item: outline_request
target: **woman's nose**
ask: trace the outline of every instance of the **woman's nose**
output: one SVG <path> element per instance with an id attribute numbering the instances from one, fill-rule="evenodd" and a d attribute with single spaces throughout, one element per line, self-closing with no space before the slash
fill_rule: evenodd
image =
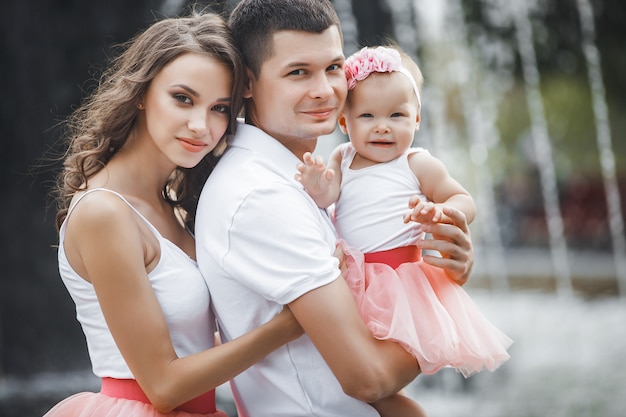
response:
<path id="1" fill-rule="evenodd" d="M 202 111 L 193 112 L 188 122 L 188 128 L 194 133 L 199 136 L 203 136 L 207 131 L 207 117 L 206 112 Z"/>

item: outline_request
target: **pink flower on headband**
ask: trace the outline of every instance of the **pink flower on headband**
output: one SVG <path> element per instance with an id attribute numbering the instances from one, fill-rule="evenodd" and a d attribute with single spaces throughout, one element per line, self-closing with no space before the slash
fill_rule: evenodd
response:
<path id="1" fill-rule="evenodd" d="M 348 84 L 348 89 L 351 90 L 356 86 L 357 81 L 361 81 L 368 77 L 373 72 L 390 72 L 397 71 L 402 67 L 400 53 L 396 50 L 391 48 L 381 47 L 372 48 L 364 47 L 358 52 L 347 58 L 344 65 L 344 69 Z"/>

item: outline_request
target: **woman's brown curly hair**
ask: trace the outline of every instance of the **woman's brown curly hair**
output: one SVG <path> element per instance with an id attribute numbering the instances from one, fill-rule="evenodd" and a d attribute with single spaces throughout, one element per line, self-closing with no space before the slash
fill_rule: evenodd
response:
<path id="1" fill-rule="evenodd" d="M 112 60 L 108 69 L 103 72 L 97 87 L 72 114 L 65 124 L 69 144 L 61 171 L 57 178 L 56 189 L 57 210 L 56 225 L 58 231 L 67 214 L 74 193 L 87 189 L 89 179 L 104 167 L 111 158 L 125 143 L 136 121 L 139 103 L 150 83 L 164 66 L 182 54 L 190 52 L 206 54 L 221 62 L 233 71 L 233 79 L 230 120 L 225 134 L 211 154 L 204 158 L 195 168 L 176 168 L 163 190 L 163 196 L 172 206 L 181 209 L 186 226 L 193 230 L 194 226 L 197 201 L 203 185 L 226 146 L 225 139 L 235 133 L 237 115 L 242 106 L 245 81 L 245 71 L 242 59 L 224 19 L 217 14 L 192 12 L 190 16 L 165 19 L 157 22 L 122 46 L 123 52 Z"/>

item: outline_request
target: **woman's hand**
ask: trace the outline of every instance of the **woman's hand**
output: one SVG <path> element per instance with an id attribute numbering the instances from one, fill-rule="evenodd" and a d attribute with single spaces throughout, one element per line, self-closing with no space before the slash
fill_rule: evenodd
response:
<path id="1" fill-rule="evenodd" d="M 288 306 L 284 306 L 282 311 L 273 318 L 268 324 L 273 324 L 283 340 L 283 343 L 287 343 L 296 339 L 301 336 L 304 332 L 302 328 L 291 311 Z"/>
<path id="2" fill-rule="evenodd" d="M 347 269 L 346 261 L 346 257 L 342 247 L 340 244 L 337 244 L 333 255 L 335 257 L 339 260 L 339 268 L 343 276 Z"/>

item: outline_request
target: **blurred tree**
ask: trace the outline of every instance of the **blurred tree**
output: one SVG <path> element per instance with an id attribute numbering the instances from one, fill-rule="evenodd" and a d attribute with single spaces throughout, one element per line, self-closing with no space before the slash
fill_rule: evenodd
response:
<path id="1" fill-rule="evenodd" d="M 84 82 L 97 74 L 96 68 L 104 64 L 111 43 L 124 41 L 154 20 L 162 1 L 144 0 L 130 2 L 119 0 L 95 1 L 33 0 L 26 2 L 11 1 L 5 4 L 0 15 L 1 53 L 0 77 L 3 81 L 1 108 L 0 182 L 4 196 L 2 206 L 2 245 L 0 293 L 0 374 L 27 374 L 55 369 L 85 369 L 88 365 L 82 334 L 74 316 L 73 305 L 56 272 L 56 234 L 54 228 L 54 207 L 46 208 L 49 202 L 47 198 L 53 170 L 58 166 L 53 160 L 39 160 L 49 147 L 61 151 L 59 132 L 55 127 L 80 101 L 85 91 L 95 85 L 94 80 Z"/>

